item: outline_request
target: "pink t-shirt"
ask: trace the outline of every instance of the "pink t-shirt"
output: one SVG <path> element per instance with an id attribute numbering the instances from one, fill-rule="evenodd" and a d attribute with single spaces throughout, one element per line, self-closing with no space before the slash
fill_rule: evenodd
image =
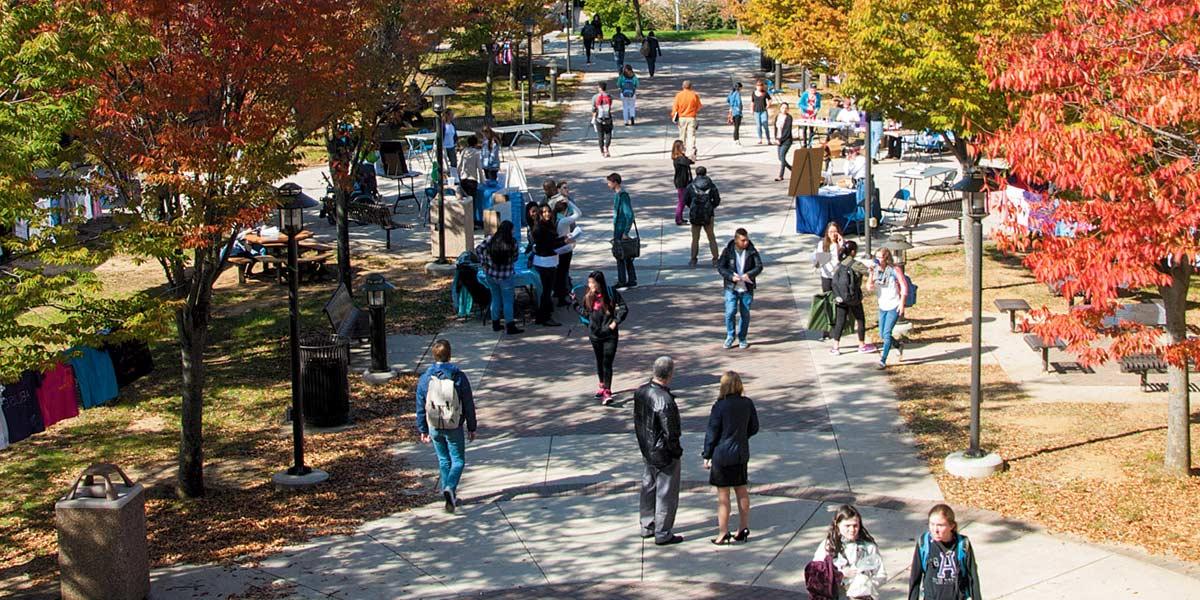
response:
<path id="1" fill-rule="evenodd" d="M 40 410 L 45 427 L 49 427 L 53 424 L 63 420 L 75 417 L 79 414 L 79 394 L 77 390 L 73 370 L 70 365 L 60 363 L 43 375 L 42 383 L 36 393 Z"/>

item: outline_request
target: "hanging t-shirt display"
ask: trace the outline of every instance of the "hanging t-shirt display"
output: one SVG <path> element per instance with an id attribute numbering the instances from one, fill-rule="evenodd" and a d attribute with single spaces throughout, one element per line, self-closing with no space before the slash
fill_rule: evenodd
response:
<path id="1" fill-rule="evenodd" d="M 118 386 L 122 388 L 143 376 L 152 372 L 154 368 L 153 358 L 147 342 L 137 340 L 128 340 L 117 344 L 103 344 L 102 350 L 107 351 L 112 361 Z"/>
<path id="2" fill-rule="evenodd" d="M 82 352 L 80 356 L 71 359 L 70 363 L 79 386 L 82 402 L 84 408 L 91 408 L 105 404 L 119 395 L 113 363 L 108 353 L 91 348 L 75 347 L 71 352 Z"/>
<path id="3" fill-rule="evenodd" d="M 76 387 L 76 383 L 72 368 L 65 364 L 59 364 L 42 375 L 41 385 L 37 390 L 37 396 L 44 427 L 49 427 L 62 420 L 75 417 L 78 413 L 79 394 Z"/>
<path id="4" fill-rule="evenodd" d="M 25 371 L 18 381 L 5 384 L 0 400 L 3 404 L 3 412 L 7 427 L 8 443 L 15 443 L 23 440 L 36 433 L 44 431 L 44 427 L 36 396 L 36 392 L 40 379 L 39 375 L 31 371 Z"/>

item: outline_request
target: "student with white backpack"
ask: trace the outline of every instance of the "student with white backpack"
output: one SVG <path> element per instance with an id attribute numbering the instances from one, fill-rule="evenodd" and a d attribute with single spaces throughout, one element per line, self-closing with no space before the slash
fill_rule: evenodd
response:
<path id="1" fill-rule="evenodd" d="M 471 386 L 467 375 L 451 362 L 451 344 L 445 339 L 436 340 L 431 349 L 435 362 L 419 378 L 416 395 L 416 423 L 422 443 L 432 443 L 438 458 L 442 491 L 445 502 L 445 512 L 453 513 L 457 504 L 457 489 L 465 464 L 466 440 L 475 441 L 477 425 Z"/>
<path id="2" fill-rule="evenodd" d="M 597 92 L 592 98 L 592 121 L 598 136 L 599 145 L 602 156 L 609 157 L 609 147 L 611 143 L 613 128 L 612 106 L 614 101 L 607 91 L 607 83 L 602 81 L 597 84 Z"/>

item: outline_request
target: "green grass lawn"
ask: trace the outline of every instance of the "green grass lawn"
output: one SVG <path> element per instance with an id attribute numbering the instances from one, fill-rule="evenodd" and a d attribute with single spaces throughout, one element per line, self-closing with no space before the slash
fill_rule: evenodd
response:
<path id="1" fill-rule="evenodd" d="M 709 41 L 739 39 L 736 29 L 716 29 L 714 30 L 686 30 L 676 31 L 670 30 L 656 31 L 655 34 L 662 42 L 673 41 Z"/>

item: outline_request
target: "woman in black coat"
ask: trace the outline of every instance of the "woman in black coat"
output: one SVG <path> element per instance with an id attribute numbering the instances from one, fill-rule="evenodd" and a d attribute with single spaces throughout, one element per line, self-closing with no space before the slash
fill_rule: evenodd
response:
<path id="1" fill-rule="evenodd" d="M 533 255 L 532 264 L 539 276 L 542 288 L 535 316 L 535 323 L 545 326 L 560 326 L 561 324 L 552 318 L 554 308 L 551 297 L 559 261 L 559 255 L 567 250 L 571 238 L 558 235 L 554 214 L 549 205 L 544 203 L 539 205 L 539 219 L 532 229 L 531 234 Z"/>
<path id="2" fill-rule="evenodd" d="M 619 325 L 627 318 L 628 310 L 622 297 L 618 291 L 607 286 L 604 274 L 600 271 L 594 271 L 589 274 L 583 299 L 572 294 L 572 303 L 575 311 L 588 322 L 588 336 L 595 354 L 599 384 L 595 397 L 605 405 L 612 404 L 612 387 L 613 367 L 619 339 Z"/>
<path id="3" fill-rule="evenodd" d="M 695 162 L 687 157 L 682 140 L 676 140 L 673 144 L 671 155 L 674 169 L 673 182 L 677 191 L 677 201 L 675 215 L 676 225 L 684 225 L 683 213 L 686 189 L 693 179 L 691 165 Z"/>
<path id="4" fill-rule="evenodd" d="M 704 468 L 710 470 L 710 484 L 717 486 L 718 502 L 718 537 L 711 540 L 713 544 L 722 545 L 748 541 L 750 505 L 748 491 L 749 438 L 757 433 L 759 428 L 758 418 L 753 402 L 742 395 L 744 390 L 740 376 L 735 371 L 727 371 L 721 376 L 719 397 L 711 409 L 703 448 Z M 738 502 L 740 528 L 736 536 L 729 532 L 728 523 L 731 510 L 729 488 L 734 489 Z"/>

